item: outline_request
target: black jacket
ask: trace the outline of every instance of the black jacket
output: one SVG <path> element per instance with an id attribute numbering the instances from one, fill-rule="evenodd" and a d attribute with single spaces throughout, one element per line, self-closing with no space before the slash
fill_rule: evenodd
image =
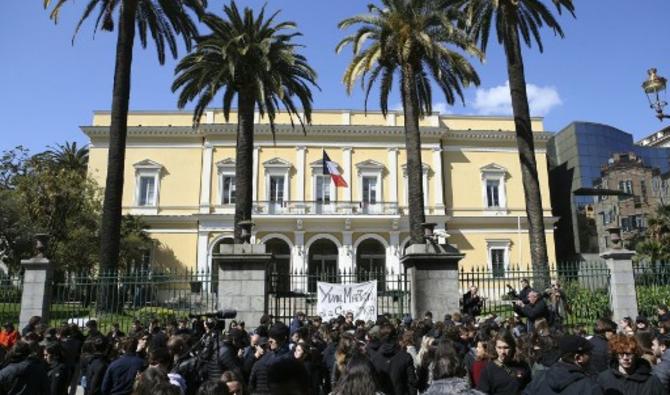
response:
<path id="1" fill-rule="evenodd" d="M 48 376 L 49 382 L 51 395 L 66 395 L 68 392 L 68 386 L 71 378 L 70 369 L 64 362 L 58 361 L 54 361 L 49 365 Z"/>
<path id="2" fill-rule="evenodd" d="M 272 357 L 271 352 L 267 351 L 253 366 L 250 376 L 249 381 L 250 393 L 253 395 L 261 395 L 270 394 L 270 390 L 268 384 L 268 374 L 269 364 Z"/>
<path id="3" fill-rule="evenodd" d="M 607 339 L 602 335 L 596 333 L 589 341 L 593 347 L 591 354 L 590 368 L 592 372 L 596 375 L 606 370 L 610 367 L 611 358 Z"/>
<path id="4" fill-rule="evenodd" d="M 380 347 L 377 353 L 373 354 L 371 358 L 371 361 L 374 367 L 378 385 L 383 393 L 388 395 L 395 393 L 393 382 L 391 379 L 391 362 L 394 356 L 397 354 L 398 350 L 394 344 L 390 343 L 383 343 Z"/>
<path id="5" fill-rule="evenodd" d="M 462 312 L 471 316 L 471 317 L 475 317 L 481 314 L 483 303 L 483 301 L 478 294 L 473 297 L 470 290 L 463 295 L 463 301 Z"/>
<path id="6" fill-rule="evenodd" d="M 86 383 L 84 395 L 102 395 L 102 383 L 109 363 L 103 355 L 94 354 L 82 359 L 82 369 L 81 374 Z"/>
<path id="7" fill-rule="evenodd" d="M 525 389 L 524 394 L 529 395 L 553 395 L 557 394 L 584 395 L 600 395 L 604 393 L 593 376 L 589 376 L 588 373 L 578 366 L 560 361 L 547 370 L 539 373 Z"/>
<path id="8" fill-rule="evenodd" d="M 619 372 L 618 368 L 611 368 L 601 373 L 598 377 L 598 382 L 604 390 L 605 395 L 625 395 L 629 394 L 642 395 L 655 395 L 668 394 L 660 381 L 657 377 L 652 375 L 652 369 L 648 362 L 639 358 L 636 362 L 636 368 L 633 374 L 627 376 Z"/>
<path id="9" fill-rule="evenodd" d="M 477 389 L 490 395 L 514 395 L 521 394 L 531 379 L 531 373 L 527 364 L 513 362 L 509 363 L 504 366 L 499 366 L 494 362 L 490 360 L 484 368 L 481 374 L 479 383 Z"/>
<path id="10" fill-rule="evenodd" d="M 142 371 L 145 361 L 134 353 L 127 353 L 112 362 L 109 366 L 103 380 L 102 387 L 103 394 L 108 395 L 122 395 L 131 394 L 137 374 Z"/>
<path id="11" fill-rule="evenodd" d="M 23 360 L 9 363 L 0 371 L 0 393 L 4 395 L 49 395 L 50 392 L 46 366 L 43 362 L 34 357 L 29 357 Z"/>
<path id="12" fill-rule="evenodd" d="M 171 372 L 178 374 L 183 378 L 186 383 L 186 388 L 185 395 L 195 395 L 201 383 L 201 376 L 198 370 L 198 362 L 197 357 L 194 357 L 189 354 L 185 354 L 177 359 L 175 362 Z"/>
<path id="13" fill-rule="evenodd" d="M 541 298 L 534 304 L 527 303 L 521 307 L 515 304 L 513 310 L 522 316 L 527 317 L 527 324 L 528 332 L 534 331 L 534 324 L 536 320 L 543 318 L 549 320 L 549 311 L 545 301 Z"/>
<path id="14" fill-rule="evenodd" d="M 417 378 L 414 366 L 414 361 L 412 356 L 404 350 L 400 350 L 392 357 L 389 368 L 391 381 L 395 395 L 417 395 Z"/>

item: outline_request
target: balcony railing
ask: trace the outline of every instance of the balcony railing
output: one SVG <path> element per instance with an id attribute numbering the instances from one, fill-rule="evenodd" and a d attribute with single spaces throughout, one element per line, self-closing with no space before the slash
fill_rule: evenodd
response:
<path id="1" fill-rule="evenodd" d="M 397 202 L 392 202 L 365 203 L 360 201 L 330 202 L 304 201 L 284 201 L 280 202 L 270 201 L 258 201 L 253 203 L 253 213 L 257 215 L 397 215 L 401 214 Z"/>

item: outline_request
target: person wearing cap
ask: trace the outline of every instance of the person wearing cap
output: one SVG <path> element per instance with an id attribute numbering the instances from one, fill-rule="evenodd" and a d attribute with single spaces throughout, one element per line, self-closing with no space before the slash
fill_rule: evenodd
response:
<path id="1" fill-rule="evenodd" d="M 609 345 L 612 352 L 616 359 L 616 365 L 601 373 L 598 377 L 598 382 L 603 389 L 605 394 L 624 394 L 647 395 L 655 395 L 668 394 L 660 380 L 652 374 L 652 369 L 649 362 L 640 357 L 641 352 L 639 346 L 633 337 L 622 335 L 618 335 L 609 340 Z"/>
<path id="2" fill-rule="evenodd" d="M 6 322 L 3 326 L 2 331 L 0 331 L 0 346 L 1 346 L 8 350 L 13 346 L 20 337 L 18 332 L 15 328 L 12 322 Z"/>
<path id="3" fill-rule="evenodd" d="M 653 368 L 653 373 L 661 382 L 670 394 L 670 336 L 657 334 L 653 340 L 652 349 L 658 361 L 658 362 Z"/>
<path id="4" fill-rule="evenodd" d="M 559 360 L 547 370 L 537 375 L 525 390 L 524 394 L 531 395 L 567 394 L 582 395 L 592 395 L 603 394 L 602 390 L 595 379 L 595 377 L 590 376 L 588 372 L 590 357 L 593 346 L 590 342 L 582 337 L 573 335 L 567 335 L 560 338 L 558 343 L 561 356 Z"/>

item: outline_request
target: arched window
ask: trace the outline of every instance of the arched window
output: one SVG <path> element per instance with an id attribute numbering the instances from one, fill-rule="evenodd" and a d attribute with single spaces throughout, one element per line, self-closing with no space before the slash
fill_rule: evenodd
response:
<path id="1" fill-rule="evenodd" d="M 338 268 L 338 250 L 337 246 L 333 241 L 326 239 L 320 239 L 312 243 L 309 248 L 308 263 L 308 292 L 316 292 L 317 281 L 335 283 L 339 283 Z"/>
<path id="2" fill-rule="evenodd" d="M 356 249 L 356 277 L 358 282 L 377 280 L 377 285 L 379 290 L 385 290 L 385 271 L 386 249 L 381 242 L 373 238 L 369 238 L 361 242 Z"/>
<path id="3" fill-rule="evenodd" d="M 290 247 L 285 241 L 278 238 L 271 238 L 265 242 L 266 248 L 266 252 L 273 254 L 274 259 L 269 269 L 270 283 L 270 287 L 269 292 L 278 293 L 285 293 L 290 291 Z"/>

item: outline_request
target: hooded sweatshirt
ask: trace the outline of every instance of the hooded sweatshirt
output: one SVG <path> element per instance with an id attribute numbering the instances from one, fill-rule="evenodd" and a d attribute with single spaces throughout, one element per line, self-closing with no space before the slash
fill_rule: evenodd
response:
<path id="1" fill-rule="evenodd" d="M 602 390 L 594 378 L 590 376 L 579 366 L 559 361 L 546 371 L 539 373 L 525 390 L 524 394 L 543 395 L 563 394 L 586 395 L 596 395 L 603 394 Z"/>
<path id="2" fill-rule="evenodd" d="M 652 375 L 652 370 L 650 365 L 647 361 L 640 358 L 636 362 L 636 367 L 634 372 L 629 375 L 625 375 L 616 368 L 611 368 L 601 373 L 598 377 L 598 382 L 602 387 L 606 394 L 624 394 L 647 395 L 656 395 L 667 394 L 667 392 L 658 378 Z"/>
<path id="3" fill-rule="evenodd" d="M 388 394 L 394 394 L 393 382 L 390 377 L 391 371 L 391 362 L 398 350 L 394 343 L 384 342 L 380 347 L 377 353 L 374 354 L 371 359 L 373 365 L 375 369 L 377 380 L 383 393 Z"/>

